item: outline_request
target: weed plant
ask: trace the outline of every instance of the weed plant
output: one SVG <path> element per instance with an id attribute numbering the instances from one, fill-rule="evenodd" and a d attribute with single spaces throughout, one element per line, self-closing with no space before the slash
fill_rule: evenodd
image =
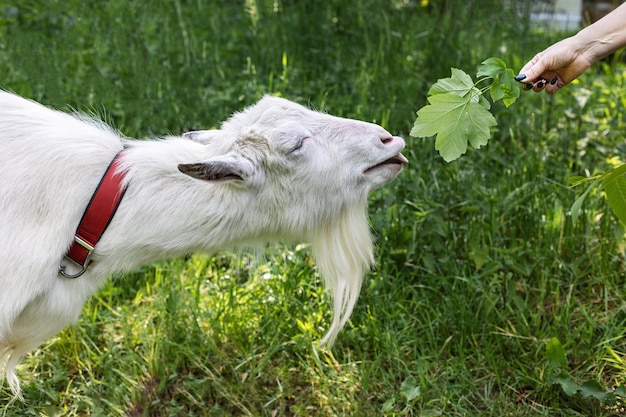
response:
<path id="1" fill-rule="evenodd" d="M 25 416 L 606 416 L 622 414 L 619 395 L 609 400 L 580 391 L 567 391 L 552 377 L 564 369 L 575 386 L 594 380 L 601 392 L 612 393 L 626 378 L 625 310 L 623 227 L 607 210 L 602 194 L 589 196 L 576 225 L 568 213 L 578 191 L 567 187 L 567 177 L 606 170 L 624 151 L 625 69 L 619 58 L 599 65 L 553 97 L 526 93 L 511 109 L 494 108 L 499 125 L 487 148 L 472 152 L 448 165 L 435 153 L 433 140 L 408 139 L 409 166 L 395 182 L 370 196 L 371 226 L 377 240 L 377 267 L 367 278 L 353 318 L 332 350 L 316 347 L 330 321 L 330 309 L 306 245 L 269 248 L 265 256 L 221 254 L 163 261 L 114 279 L 89 301 L 78 324 L 70 327 L 26 358 L 20 371 L 26 402 L 13 401 L 6 384 L 0 388 L 0 415 Z M 98 115 L 130 137 L 161 136 L 197 128 L 211 128 L 263 94 L 277 94 L 338 115 L 375 122 L 406 138 L 430 85 L 456 67 L 471 72 L 487 57 L 497 56 L 516 69 L 534 54 L 567 34 L 543 31 L 522 16 L 530 2 L 517 2 L 519 11 L 498 1 L 336 0 L 315 1 L 257 0 L 173 0 L 169 2 L 49 0 L 0 1 L 0 61 L 1 87 L 64 110 L 76 109 Z"/>

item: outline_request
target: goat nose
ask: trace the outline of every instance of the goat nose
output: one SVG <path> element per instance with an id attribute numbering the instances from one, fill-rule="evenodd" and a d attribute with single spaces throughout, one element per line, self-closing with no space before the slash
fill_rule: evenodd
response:
<path id="1" fill-rule="evenodd" d="M 383 145 L 388 144 L 388 143 L 393 141 L 393 137 L 389 135 L 387 136 L 388 135 L 380 137 L 380 139 Z"/>

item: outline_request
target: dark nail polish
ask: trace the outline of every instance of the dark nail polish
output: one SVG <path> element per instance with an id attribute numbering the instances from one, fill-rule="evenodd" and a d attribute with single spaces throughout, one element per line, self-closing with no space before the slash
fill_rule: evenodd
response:
<path id="1" fill-rule="evenodd" d="M 514 77 L 515 80 L 519 82 L 526 78 L 526 75 L 522 73 Z"/>
<path id="2" fill-rule="evenodd" d="M 558 76 L 554 76 L 552 80 L 550 82 L 551 85 L 557 84 L 556 83 L 558 80 Z"/>
<path id="3" fill-rule="evenodd" d="M 528 90 L 527 91 L 532 89 L 533 85 L 532 83 L 526 83 L 524 86 L 524 90 Z"/>
<path id="4" fill-rule="evenodd" d="M 545 87 L 546 81 L 544 80 L 542 80 L 537 83 L 536 88 L 541 89 Z"/>

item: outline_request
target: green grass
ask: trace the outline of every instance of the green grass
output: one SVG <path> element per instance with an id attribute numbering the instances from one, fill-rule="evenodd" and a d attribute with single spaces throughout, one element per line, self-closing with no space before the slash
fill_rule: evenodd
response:
<path id="1" fill-rule="evenodd" d="M 430 3 L 379 0 L 299 2 L 273 1 L 119 1 L 99 2 L 26 0 L 0 3 L 0 86 L 56 107 L 96 113 L 129 136 L 147 137 L 217 126 L 222 119 L 266 93 L 278 94 L 339 115 L 375 122 L 407 138 L 410 164 L 397 181 L 370 196 L 371 226 L 377 240 L 377 268 L 368 275 L 352 319 L 332 350 L 316 347 L 330 321 L 330 309 L 306 245 L 270 248 L 264 256 L 221 254 L 163 261 L 113 280 L 87 303 L 80 321 L 27 357 L 20 368 L 25 402 L 13 402 L 6 384 L 0 390 L 0 415 L 21 416 L 616 416 L 620 410 L 593 397 L 567 394 L 550 379 L 558 372 L 547 353 L 547 342 L 555 337 L 564 349 L 566 370 L 576 384 L 596 380 L 606 392 L 622 385 L 626 377 L 626 291 L 624 287 L 624 228 L 608 210 L 601 194 L 590 195 L 576 225 L 567 212 L 580 191 L 567 188 L 567 177 L 607 169 L 610 159 L 624 154 L 625 67 L 618 60 L 600 65 L 553 98 L 527 93 L 511 109 L 494 108 L 499 126 L 488 146 L 446 165 L 435 152 L 433 140 L 408 139 L 410 127 L 430 85 L 456 67 L 471 73 L 483 59 L 498 55 L 514 68 L 564 34 L 540 32 L 495 1 Z"/>

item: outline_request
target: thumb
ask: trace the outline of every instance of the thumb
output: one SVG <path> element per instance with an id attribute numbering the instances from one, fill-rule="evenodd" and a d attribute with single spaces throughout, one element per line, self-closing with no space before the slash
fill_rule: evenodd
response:
<path id="1" fill-rule="evenodd" d="M 535 82 L 540 76 L 540 75 L 546 71 L 546 67 L 540 58 L 540 55 L 537 55 L 522 68 L 519 73 L 514 79 L 519 82 L 526 83 Z"/>

